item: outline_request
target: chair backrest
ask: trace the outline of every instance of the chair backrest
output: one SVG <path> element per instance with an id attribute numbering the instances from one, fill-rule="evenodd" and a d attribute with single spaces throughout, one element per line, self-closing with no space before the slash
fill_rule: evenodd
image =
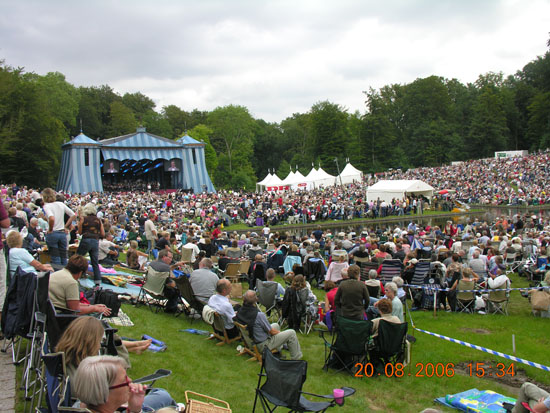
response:
<path id="1" fill-rule="evenodd" d="M 361 273 L 360 277 L 361 281 L 365 281 L 368 280 L 368 274 L 371 269 L 377 270 L 379 266 L 380 265 L 376 262 L 365 262 L 360 265 L 361 269 Z"/>
<path id="2" fill-rule="evenodd" d="M 406 337 L 408 327 L 408 323 L 392 323 L 386 320 L 381 319 L 378 326 L 377 347 L 382 357 L 390 357 L 400 352 L 403 347 L 404 341 Z"/>
<path id="3" fill-rule="evenodd" d="M 514 263 L 516 259 L 516 253 L 507 253 L 505 264 L 509 265 Z"/>
<path id="4" fill-rule="evenodd" d="M 382 262 L 382 266 L 380 274 L 381 279 L 384 284 L 392 281 L 393 277 L 397 276 L 401 276 L 403 267 L 403 265 L 401 261 L 397 259 L 386 259 Z"/>
<path id="5" fill-rule="evenodd" d="M 240 266 L 240 262 L 236 262 L 234 263 L 228 263 L 225 270 L 224 274 L 224 277 L 229 279 L 232 278 L 236 279 L 238 277 Z"/>
<path id="6" fill-rule="evenodd" d="M 367 289 L 369 293 L 369 296 L 374 298 L 378 298 L 380 297 L 381 289 L 380 285 L 376 286 L 373 286 L 367 285 Z"/>
<path id="7" fill-rule="evenodd" d="M 46 312 L 46 330 L 48 337 L 48 344 L 51 352 L 55 348 L 64 331 L 69 325 L 73 321 L 77 318 L 77 314 L 58 314 L 52 302 L 49 299 Z"/>
<path id="8" fill-rule="evenodd" d="M 292 270 L 294 264 L 302 265 L 302 258 L 298 256 L 287 255 L 284 262 L 283 266 L 285 274 Z"/>
<path id="9" fill-rule="evenodd" d="M 510 292 L 505 289 L 509 288 L 509 280 L 497 289 L 497 291 L 493 290 L 489 290 L 488 299 L 489 301 L 496 302 L 500 302 L 507 301 L 508 299 L 509 293 Z"/>
<path id="10" fill-rule="evenodd" d="M 225 332 L 225 328 L 224 321 L 220 314 L 218 312 L 214 311 L 213 323 L 212 324 L 215 330 L 219 332 L 223 333 Z"/>
<path id="11" fill-rule="evenodd" d="M 165 286 L 166 280 L 169 276 L 169 272 L 162 272 L 154 270 L 151 266 L 149 266 L 147 272 L 145 279 L 145 284 L 143 285 L 143 289 L 150 293 L 158 295 L 163 295 Z"/>
<path id="12" fill-rule="evenodd" d="M 465 301 L 474 300 L 475 298 L 475 294 L 473 291 L 471 292 L 462 292 L 462 290 L 470 290 L 474 290 L 475 285 L 475 281 L 471 281 L 459 280 L 457 287 L 458 292 L 457 293 L 457 299 L 460 300 Z"/>
<path id="13" fill-rule="evenodd" d="M 35 291 L 35 296 L 36 304 L 35 309 L 45 314 L 47 309 L 49 294 L 49 287 L 50 271 L 45 273 L 40 273 L 37 278 L 37 287 Z"/>
<path id="14" fill-rule="evenodd" d="M 411 283 L 413 285 L 422 285 L 425 277 L 429 273 L 430 269 L 430 262 L 428 261 L 420 261 L 415 265 L 415 269 Z"/>
<path id="15" fill-rule="evenodd" d="M 306 379 L 307 371 L 307 362 L 302 360 L 283 360 L 276 358 L 266 345 L 263 352 L 262 370 L 265 370 L 266 380 L 261 389 L 262 393 L 275 398 L 288 408 L 293 408 L 299 406 L 302 387 Z"/>
<path id="16" fill-rule="evenodd" d="M 251 263 L 251 261 L 249 260 L 244 260 L 240 262 L 239 273 L 240 274 L 247 274 L 249 270 Z"/>
<path id="17" fill-rule="evenodd" d="M 69 379 L 65 367 L 65 357 L 63 352 L 42 354 L 42 361 L 44 361 L 46 385 L 46 399 L 49 412 L 58 412 L 60 407 L 70 407 L 70 388 Z"/>
<path id="18" fill-rule="evenodd" d="M 234 322 L 235 326 L 237 327 L 241 335 L 241 337 L 246 348 L 250 349 L 248 350 L 253 350 L 254 346 L 255 346 L 254 342 L 250 336 L 246 325 L 241 324 L 235 321 Z"/>
<path id="19" fill-rule="evenodd" d="M 259 303 L 267 309 L 274 307 L 277 291 L 277 284 L 274 282 L 265 282 L 261 280 L 257 280 L 256 283 L 257 294 Z"/>
<path id="20" fill-rule="evenodd" d="M 184 275 L 175 279 L 176 285 L 178 288 L 182 297 L 192 308 L 201 313 L 204 305 L 197 300 L 195 296 L 191 285 L 188 277 Z"/>
<path id="21" fill-rule="evenodd" d="M 365 355 L 367 352 L 367 345 L 371 336 L 372 330 L 372 322 L 367 320 L 352 320 L 339 316 L 336 320 L 336 325 L 335 330 L 337 335 L 333 344 L 334 350 L 354 355 Z"/>
<path id="22" fill-rule="evenodd" d="M 354 257 L 353 259 L 356 264 L 361 265 L 361 263 L 365 263 L 370 261 L 369 257 Z"/>
<path id="23" fill-rule="evenodd" d="M 182 247 L 181 254 L 181 261 L 182 261 L 186 263 L 190 263 L 192 258 L 193 253 L 193 249 L 189 248 Z"/>

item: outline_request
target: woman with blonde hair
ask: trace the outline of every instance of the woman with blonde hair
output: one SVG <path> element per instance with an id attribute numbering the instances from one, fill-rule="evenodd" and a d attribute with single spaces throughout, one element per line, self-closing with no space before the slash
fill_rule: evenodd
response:
<path id="1" fill-rule="evenodd" d="M 47 188 L 42 191 L 42 198 L 44 202 L 44 209 L 48 222 L 48 230 L 46 236 L 46 241 L 51 259 L 52 264 L 63 265 L 67 265 L 67 248 L 68 244 L 67 235 L 71 226 L 72 217 L 76 214 L 62 202 L 56 200 L 56 193 L 52 188 Z M 70 217 L 66 224 L 64 220 L 65 214 Z"/>
<path id="2" fill-rule="evenodd" d="M 49 271 L 54 271 L 50 264 L 42 264 L 31 255 L 26 249 L 22 248 L 23 242 L 23 238 L 20 233 L 15 230 L 12 230 L 8 232 L 6 239 L 7 244 L 10 249 L 9 254 L 9 260 L 10 276 L 14 275 L 19 266 L 24 272 Z"/>

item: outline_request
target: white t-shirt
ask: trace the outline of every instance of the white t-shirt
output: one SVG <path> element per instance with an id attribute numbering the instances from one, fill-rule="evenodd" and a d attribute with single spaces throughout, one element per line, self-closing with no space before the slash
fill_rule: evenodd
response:
<path id="1" fill-rule="evenodd" d="M 53 231 L 63 231 L 65 226 L 64 217 L 65 213 L 70 216 L 74 216 L 76 214 L 62 202 L 57 201 L 52 203 L 46 203 L 43 208 L 47 218 L 54 216 L 54 222 Z"/>

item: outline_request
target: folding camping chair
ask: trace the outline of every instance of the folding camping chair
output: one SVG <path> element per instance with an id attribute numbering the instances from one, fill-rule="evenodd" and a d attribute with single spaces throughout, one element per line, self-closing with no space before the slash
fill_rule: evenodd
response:
<path id="1" fill-rule="evenodd" d="M 352 320 L 339 316 L 336 319 L 335 327 L 330 343 L 325 337 L 325 331 L 320 330 L 320 335 L 324 342 L 325 354 L 325 362 L 323 368 L 326 372 L 330 367 L 339 371 L 345 370 L 351 374 L 355 374 L 354 369 L 358 362 L 365 366 L 368 355 L 367 346 L 371 336 L 372 328 L 372 322 L 367 320 Z"/>
<path id="2" fill-rule="evenodd" d="M 182 247 L 181 252 L 181 261 L 187 264 L 189 264 L 192 262 L 193 250 L 192 248 L 188 248 Z"/>
<path id="3" fill-rule="evenodd" d="M 255 412 L 259 400 L 264 412 L 273 412 L 278 407 L 283 407 L 290 410 L 290 413 L 295 412 L 324 412 L 329 408 L 335 406 L 337 402 L 332 394 L 328 395 L 320 395 L 304 392 L 303 393 L 302 388 L 307 376 L 307 362 L 302 360 L 281 360 L 277 358 L 266 348 L 263 353 L 262 364 L 254 401 L 253 412 Z M 342 387 L 344 393 L 339 403 L 343 404 L 344 398 L 350 396 L 355 393 L 355 389 L 348 387 Z M 307 399 L 303 396 L 305 394 L 317 397 L 324 399 L 324 401 L 314 402 Z M 265 377 L 264 384 L 261 383 Z"/>
<path id="4" fill-rule="evenodd" d="M 313 283 L 314 280 L 319 289 L 323 281 L 326 273 L 326 269 L 324 261 L 320 258 L 311 258 L 311 257 L 306 260 L 303 267 L 304 275 L 308 281 L 308 282 Z"/>
<path id="5" fill-rule="evenodd" d="M 384 366 L 389 363 L 393 364 L 400 363 L 407 364 L 408 360 L 407 342 L 406 339 L 408 326 L 407 322 L 398 324 L 381 319 L 378 326 L 378 334 L 374 339 L 374 344 L 373 348 L 369 350 L 369 358 L 376 372 L 379 373 L 384 371 Z"/>
<path id="6" fill-rule="evenodd" d="M 262 357 L 256 345 L 251 337 L 249 333 L 246 325 L 241 324 L 237 322 L 233 322 L 238 329 L 243 343 L 243 346 L 241 350 L 238 354 L 238 356 L 245 354 L 252 356 L 247 361 L 252 361 L 254 360 L 260 363 L 262 362 Z"/>
<path id="7" fill-rule="evenodd" d="M 241 260 L 238 272 L 238 277 L 239 281 L 247 280 L 248 278 L 248 273 L 250 268 L 251 262 L 250 260 Z"/>
<path id="8" fill-rule="evenodd" d="M 213 321 L 211 325 L 212 329 L 212 335 L 206 340 L 216 339 L 220 341 L 215 345 L 222 346 L 226 344 L 229 344 L 237 340 L 240 340 L 240 336 L 232 337 L 234 338 L 229 338 L 225 327 L 223 318 L 218 312 L 214 311 L 213 314 Z M 203 311 L 209 308 L 207 305 Z"/>
<path id="9" fill-rule="evenodd" d="M 152 306 L 156 307 L 156 313 L 165 306 L 167 300 L 164 294 L 166 282 L 170 275 L 170 272 L 162 272 L 154 270 L 152 267 L 148 267 L 147 273 L 145 276 L 145 284 L 141 287 L 136 304 L 145 303 L 151 311 L 153 311 Z"/>
<path id="10" fill-rule="evenodd" d="M 461 312 L 473 312 L 475 308 L 475 304 L 476 296 L 474 291 L 475 283 L 474 281 L 470 281 L 460 280 L 457 286 L 457 309 Z"/>
<path id="11" fill-rule="evenodd" d="M 495 291 L 489 290 L 487 298 L 486 313 L 488 314 L 492 313 L 495 314 L 499 313 L 504 315 L 508 315 L 509 292 L 507 289 L 509 288 L 509 281 L 505 285 Z M 506 290 L 501 290 L 505 288 Z"/>
<path id="12" fill-rule="evenodd" d="M 284 261 L 283 266 L 284 270 L 284 274 L 286 274 L 290 271 L 292 271 L 293 267 L 294 264 L 298 264 L 300 267 L 302 264 L 302 258 L 298 256 L 287 255 Z"/>
<path id="13" fill-rule="evenodd" d="M 360 280 L 364 282 L 364 281 L 368 280 L 368 274 L 370 270 L 377 270 L 379 266 L 379 264 L 375 262 L 367 261 L 369 262 L 362 262 L 360 266 L 361 270 L 360 275 Z"/>
<path id="14" fill-rule="evenodd" d="M 506 267 L 505 273 L 507 275 L 511 273 L 516 271 L 518 267 L 516 264 L 516 260 L 517 254 L 515 253 L 507 253 L 506 259 L 504 263 Z"/>
<path id="15" fill-rule="evenodd" d="M 275 319 L 275 322 L 279 322 L 281 315 L 281 309 L 280 304 L 277 303 L 277 283 L 273 282 L 268 282 L 260 280 L 256 280 L 256 288 L 259 304 L 265 308 L 265 313 L 267 317 L 271 319 Z M 275 317 L 271 316 L 272 311 L 275 312 Z"/>
<path id="16" fill-rule="evenodd" d="M 397 276 L 401 276 L 403 268 L 402 262 L 398 259 L 385 259 L 382 263 L 382 269 L 381 267 L 380 277 L 383 284 L 385 284 L 392 281 L 393 277 Z"/>
<path id="17" fill-rule="evenodd" d="M 312 314 L 311 308 L 308 304 L 309 289 L 305 288 L 297 291 L 290 287 L 287 287 L 283 300 L 281 303 L 281 326 L 286 322 L 289 327 L 304 334 L 309 334 L 317 317 L 318 313 Z"/>
<path id="18" fill-rule="evenodd" d="M 184 312 L 189 316 L 193 315 L 191 310 L 193 310 L 195 314 L 201 315 L 203 308 L 205 304 L 196 298 L 192 289 L 189 279 L 186 275 L 182 275 L 182 276 L 175 279 L 176 286 L 177 286 L 181 296 L 181 300 L 184 308 Z M 193 323 L 194 318 L 192 318 Z"/>

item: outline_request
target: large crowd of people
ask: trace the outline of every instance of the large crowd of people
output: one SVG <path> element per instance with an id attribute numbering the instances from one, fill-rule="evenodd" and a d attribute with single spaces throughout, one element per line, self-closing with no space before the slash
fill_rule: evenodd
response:
<path id="1" fill-rule="evenodd" d="M 261 350 L 281 351 L 283 347 L 289 350 L 291 359 L 302 359 L 302 352 L 296 332 L 303 322 L 295 307 L 331 327 L 336 314 L 354 320 L 371 319 L 378 328 L 381 319 L 393 323 L 402 323 L 405 291 L 413 281 L 416 265 L 422 260 L 430 260 L 432 274 L 437 274 L 441 291 L 436 301 L 441 310 L 458 310 L 456 289 L 461 280 L 473 282 L 477 289 L 509 288 L 506 263 L 514 256 L 518 259 L 547 258 L 545 262 L 534 261 L 531 277 L 537 276 L 543 285 L 549 283 L 547 249 L 550 242 L 550 225 L 548 216 L 526 212 L 497 218 L 494 222 L 483 222 L 474 217 L 458 225 L 450 221 L 442 226 L 419 225 L 411 218 L 409 226 L 381 225 L 347 233 L 333 233 L 318 225 L 307 235 L 298 237 L 275 225 L 281 222 L 301 224 L 322 221 L 420 213 L 425 207 L 449 209 L 456 199 L 472 204 L 539 205 L 550 202 L 548 161 L 550 154 L 546 152 L 513 159 L 484 159 L 445 167 L 390 171 L 370 177 L 359 183 L 310 191 L 249 193 L 237 190 L 195 194 L 182 191 L 163 193 L 154 190 L 124 191 L 82 194 L 63 194 L 47 188 L 40 191 L 15 185 L 0 185 L 0 224 L 2 231 L 0 262 L 0 306 L 5 298 L 7 262 L 12 278 L 17 267 L 27 272 L 51 271 L 50 298 L 58 308 L 77 311 L 83 316 L 92 313 L 110 315 L 111 309 L 101 304 L 86 304 L 79 293 L 78 281 L 90 268 L 97 287 L 101 282 L 101 268 L 121 264 L 137 271 L 171 272 L 178 269 L 188 270 L 191 289 L 200 305 L 222 316 L 226 335 L 229 339 L 239 336 L 235 323 L 247 324 L 250 336 Z M 84 330 L 75 321 L 66 333 L 71 337 L 60 340 L 59 348 L 69 352 L 75 396 L 90 408 L 113 410 L 126 402 L 137 409 L 146 408 L 178 407 L 170 395 L 162 391 L 146 396 L 142 386 L 132 385 L 124 370 L 129 360 L 91 357 L 98 352 L 100 335 L 88 335 L 89 345 L 74 337 L 83 331 L 102 330 L 92 318 Z M 439 191 L 450 191 L 431 200 L 412 196 L 387 203 L 365 201 L 365 188 L 380 179 L 423 179 Z M 243 304 L 234 307 L 229 299 L 233 287 L 222 275 L 228 264 L 243 259 L 251 260 L 246 278 L 250 289 L 245 292 Z M 260 286 L 273 286 L 277 303 L 291 328 L 283 330 L 256 306 L 261 290 Z M 178 312 L 180 304 L 177 285 L 170 276 L 166 282 L 167 311 Z M 84 384 L 92 368 L 110 385 L 100 393 L 91 393 Z M 384 283 L 380 278 L 384 261 L 389 259 L 401 262 L 401 274 Z M 151 341 L 119 342 L 122 353 L 143 351 L 151 345 Z M 224 227 L 237 222 L 245 222 L 258 228 L 239 234 Z M 425 306 L 422 291 L 410 290 L 415 307 Z M 326 300 L 319 304 L 312 289 L 315 285 L 327 291 Z M 284 287 L 275 280 L 275 273 L 280 271 L 289 285 Z M 46 249 L 52 264 L 42 264 L 38 257 Z M 70 260 L 68 252 L 70 244 L 77 246 Z M 126 262 L 118 261 L 122 250 L 126 251 Z M 189 258 L 183 259 L 183 250 L 189 251 Z M 70 344 L 80 343 L 82 348 L 72 348 Z"/>

